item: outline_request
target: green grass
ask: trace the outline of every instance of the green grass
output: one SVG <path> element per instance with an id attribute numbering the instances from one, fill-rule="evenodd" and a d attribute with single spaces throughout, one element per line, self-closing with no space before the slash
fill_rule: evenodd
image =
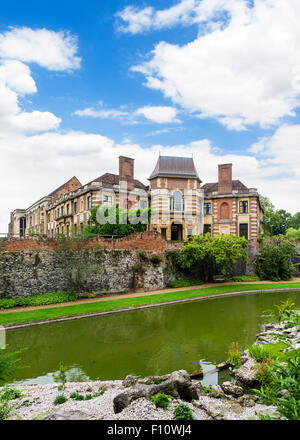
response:
<path id="1" fill-rule="evenodd" d="M 249 352 L 252 357 L 256 358 L 257 361 L 262 361 L 263 358 L 269 357 L 274 360 L 277 359 L 281 362 L 286 361 L 289 359 L 292 359 L 300 355 L 300 349 L 293 350 L 283 353 L 280 351 L 286 348 L 290 345 L 282 341 L 274 344 L 270 343 L 260 344 L 256 344 L 252 346 L 248 347 Z M 258 350 L 257 348 L 258 345 Z"/>
<path id="2" fill-rule="evenodd" d="M 23 323 L 40 320 L 44 320 L 97 312 L 129 307 L 133 307 L 188 298 L 193 298 L 212 295 L 229 292 L 267 289 L 282 288 L 300 288 L 300 283 L 281 283 L 279 284 L 261 284 L 229 285 L 189 290 L 152 295 L 150 294 L 140 297 L 126 298 L 87 303 L 58 307 L 7 313 L 0 314 L 0 325 L 4 325 L 16 323 Z"/>
<path id="3" fill-rule="evenodd" d="M 187 287 L 194 286 L 198 286 L 203 284 L 203 281 L 198 279 L 194 279 L 190 280 L 177 280 L 171 281 L 168 283 L 168 287 L 175 288 Z"/>
<path id="4" fill-rule="evenodd" d="M 228 280 L 228 281 L 235 282 L 252 282 L 259 281 L 259 278 L 255 276 L 235 276 Z"/>

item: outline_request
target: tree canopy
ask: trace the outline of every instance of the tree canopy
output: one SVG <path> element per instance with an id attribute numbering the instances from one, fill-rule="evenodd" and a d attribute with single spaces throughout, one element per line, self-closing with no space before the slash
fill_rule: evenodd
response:
<path id="1" fill-rule="evenodd" d="M 289 228 L 300 229 L 300 212 L 293 215 L 286 211 L 282 209 L 276 211 L 275 207 L 268 197 L 260 196 L 260 200 L 264 209 L 264 232 L 266 236 L 285 235 Z"/>

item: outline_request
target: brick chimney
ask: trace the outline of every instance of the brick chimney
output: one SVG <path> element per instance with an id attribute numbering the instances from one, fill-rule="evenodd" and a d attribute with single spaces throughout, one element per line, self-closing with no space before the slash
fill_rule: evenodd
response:
<path id="1" fill-rule="evenodd" d="M 119 181 L 122 182 L 126 181 L 127 183 L 127 188 L 130 192 L 134 187 L 134 159 L 123 156 L 119 156 Z"/>
<path id="2" fill-rule="evenodd" d="M 221 194 L 231 194 L 232 192 L 232 164 L 220 164 L 222 165 L 218 165 L 218 193 Z"/>

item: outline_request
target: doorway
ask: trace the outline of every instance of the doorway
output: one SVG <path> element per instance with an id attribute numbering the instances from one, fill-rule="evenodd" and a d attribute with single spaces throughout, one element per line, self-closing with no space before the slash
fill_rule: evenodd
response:
<path id="1" fill-rule="evenodd" d="M 173 223 L 171 226 L 171 240 L 174 241 L 181 241 L 182 239 L 182 224 L 177 224 Z"/>

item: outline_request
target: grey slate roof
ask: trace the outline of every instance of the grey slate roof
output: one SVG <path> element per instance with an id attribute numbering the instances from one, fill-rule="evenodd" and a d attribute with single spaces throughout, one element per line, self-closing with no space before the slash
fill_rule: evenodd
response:
<path id="1" fill-rule="evenodd" d="M 240 193 L 247 193 L 250 191 L 249 190 L 241 181 L 237 180 L 233 180 L 232 183 L 232 188 L 234 191 L 238 191 Z M 216 183 L 207 183 L 202 186 L 201 189 L 203 189 L 205 194 L 207 194 L 218 191 L 218 182 L 214 182 Z"/>
<path id="2" fill-rule="evenodd" d="M 182 157 L 164 156 L 159 156 L 159 157 L 154 170 L 148 180 L 150 180 L 156 177 L 162 177 L 166 176 L 175 177 L 182 177 L 200 179 L 196 170 L 194 163 L 193 158 Z"/>

